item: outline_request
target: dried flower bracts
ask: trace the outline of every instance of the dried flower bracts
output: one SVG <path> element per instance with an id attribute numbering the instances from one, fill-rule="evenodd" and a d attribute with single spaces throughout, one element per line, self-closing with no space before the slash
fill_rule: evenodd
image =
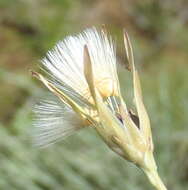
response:
<path id="1" fill-rule="evenodd" d="M 158 189 L 165 189 L 157 174 L 157 170 L 153 155 L 153 144 L 149 118 L 143 102 L 141 88 L 138 73 L 135 67 L 132 47 L 128 36 L 126 32 L 124 34 L 124 41 L 129 67 L 133 75 L 133 83 L 135 104 L 138 116 L 128 109 L 123 99 L 120 90 L 116 67 L 116 58 L 114 45 L 111 39 L 104 30 L 98 30 L 93 28 L 86 30 L 79 35 L 72 37 L 68 37 L 63 41 L 57 44 L 53 50 L 47 53 L 47 57 L 42 60 L 43 70 L 46 71 L 46 76 L 33 72 L 34 75 L 55 95 L 56 99 L 52 100 L 48 100 L 36 106 L 35 112 L 37 117 L 34 125 L 38 128 L 36 138 L 39 145 L 47 145 L 73 133 L 73 132 L 86 127 L 93 127 L 111 149 L 127 160 L 134 163 L 141 168 L 148 176 L 153 185 Z"/>

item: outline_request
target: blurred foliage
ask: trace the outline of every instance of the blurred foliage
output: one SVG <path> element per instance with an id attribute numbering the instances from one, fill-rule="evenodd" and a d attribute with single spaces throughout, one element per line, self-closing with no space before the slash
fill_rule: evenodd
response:
<path id="1" fill-rule="evenodd" d="M 128 103 L 132 104 L 132 85 L 129 72 L 122 69 L 125 58 L 123 47 L 121 29 L 125 27 L 129 32 L 133 42 L 136 61 L 140 71 L 145 102 L 151 118 L 153 132 L 154 136 L 156 157 L 159 168 L 159 172 L 170 190 L 181 190 L 188 189 L 188 142 L 187 138 L 188 108 L 187 96 L 188 92 L 187 83 L 188 38 L 187 34 L 188 30 L 188 2 L 184 0 L 175 1 L 167 0 L 145 0 L 141 1 L 137 0 L 94 0 L 80 0 L 76 1 L 64 0 L 0 0 L 0 80 L 1 84 L 0 95 L 0 189 L 19 190 L 25 189 L 38 190 L 58 189 L 77 190 L 91 190 L 95 189 L 106 190 L 119 190 L 130 189 L 139 190 L 152 188 L 139 170 L 116 155 L 108 149 L 92 129 L 85 130 L 53 146 L 43 149 L 38 149 L 32 146 L 31 134 L 32 128 L 32 108 L 39 97 L 43 95 L 44 88 L 32 78 L 29 72 L 30 69 L 37 69 L 37 63 L 53 45 L 67 35 L 74 34 L 89 26 L 106 24 L 112 34 L 116 38 L 118 61 L 120 62 L 119 71 L 122 90 Z"/>

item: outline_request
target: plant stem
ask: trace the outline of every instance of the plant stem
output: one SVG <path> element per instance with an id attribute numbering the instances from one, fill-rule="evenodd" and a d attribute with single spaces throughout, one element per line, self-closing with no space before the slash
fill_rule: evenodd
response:
<path id="1" fill-rule="evenodd" d="M 155 188 L 157 190 L 167 190 L 167 188 L 166 188 L 158 174 L 157 170 L 149 170 L 144 172 L 146 173 L 146 174 L 148 178 L 151 183 Z"/>

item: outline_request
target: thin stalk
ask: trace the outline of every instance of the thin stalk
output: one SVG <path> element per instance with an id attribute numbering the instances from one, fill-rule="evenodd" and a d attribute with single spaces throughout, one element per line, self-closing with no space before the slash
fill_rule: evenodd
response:
<path id="1" fill-rule="evenodd" d="M 159 176 L 157 170 L 149 170 L 144 172 L 146 173 L 146 174 L 148 178 L 151 183 L 155 188 L 157 190 L 167 190 L 167 189 Z"/>
<path id="2" fill-rule="evenodd" d="M 158 174 L 157 169 L 157 168 L 154 157 L 153 158 L 153 154 L 152 152 L 148 152 L 145 156 L 145 165 L 143 165 L 142 169 L 147 176 L 150 182 L 155 188 L 157 190 L 167 190 L 167 188 L 166 188 Z"/>

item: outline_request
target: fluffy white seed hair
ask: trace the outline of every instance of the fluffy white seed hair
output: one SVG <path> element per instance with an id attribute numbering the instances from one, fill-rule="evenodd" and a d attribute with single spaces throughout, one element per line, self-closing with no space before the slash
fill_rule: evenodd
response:
<path id="1" fill-rule="evenodd" d="M 34 144 L 42 147 L 47 146 L 56 142 L 72 134 L 83 127 L 83 122 L 73 110 L 68 106 L 57 98 L 52 96 L 51 97 L 49 96 L 47 100 L 42 100 L 35 106 L 34 111 L 35 116 L 33 124 L 34 126 Z"/>
<path id="2" fill-rule="evenodd" d="M 56 82 L 57 80 L 61 83 L 66 84 L 73 89 L 79 94 L 82 95 L 84 87 L 87 87 L 87 83 L 84 74 L 83 53 L 84 49 L 84 45 L 87 45 L 94 70 L 94 72 L 98 72 L 105 71 L 112 80 L 116 82 L 117 80 L 116 64 L 116 60 L 115 49 L 111 37 L 108 37 L 106 33 L 102 30 L 98 31 L 95 27 L 90 29 L 87 29 L 80 34 L 75 36 L 70 36 L 59 42 L 52 51 L 49 51 L 46 56 L 42 61 L 42 64 L 47 72 L 51 74 L 52 78 L 55 78 Z"/>
<path id="3" fill-rule="evenodd" d="M 118 81 L 116 69 L 116 59 L 114 45 L 111 38 L 102 30 L 97 30 L 95 27 L 90 29 L 86 29 L 83 33 L 75 36 L 70 36 L 59 42 L 52 50 L 48 52 L 46 56 L 42 61 L 43 70 L 47 73 L 48 80 L 59 89 L 65 93 L 69 95 L 77 101 L 87 106 L 81 97 L 83 97 L 83 90 L 88 87 L 86 80 L 84 76 L 84 71 L 83 56 L 84 46 L 87 45 L 89 52 L 94 72 L 94 74 L 100 71 L 104 71 L 118 86 Z M 84 126 L 82 121 L 71 108 L 71 107 L 57 98 L 52 98 L 54 99 L 45 100 L 41 102 L 35 107 L 34 111 L 36 115 L 34 125 L 36 129 L 35 132 L 35 141 L 37 145 L 44 146 L 48 145 L 57 141 L 64 137 L 68 136 Z M 108 98 L 108 101 L 112 102 L 112 100 Z"/>

